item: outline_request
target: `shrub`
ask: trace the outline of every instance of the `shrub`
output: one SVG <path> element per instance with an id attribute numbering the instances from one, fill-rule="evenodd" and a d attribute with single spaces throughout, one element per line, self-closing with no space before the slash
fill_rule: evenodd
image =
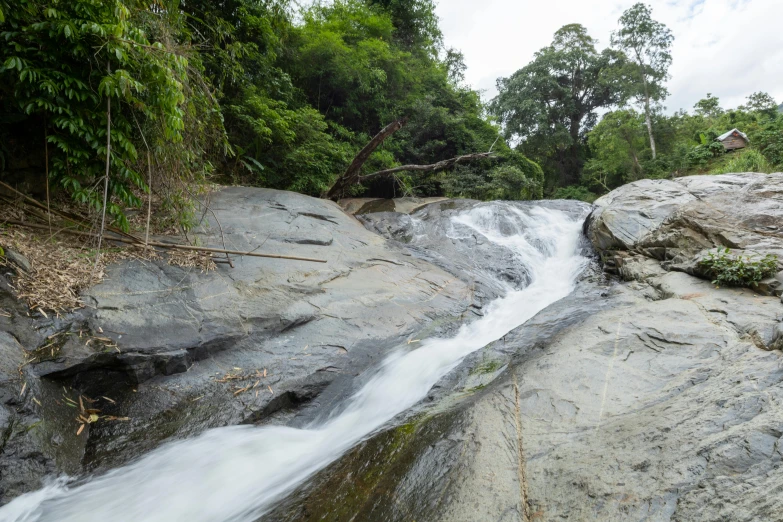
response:
<path id="1" fill-rule="evenodd" d="M 768 161 L 763 154 L 753 149 L 749 149 L 738 154 L 722 166 L 715 169 L 710 172 L 712 174 L 720 174 L 746 172 L 753 172 L 768 173 L 772 171 L 772 168 Z"/>
<path id="2" fill-rule="evenodd" d="M 593 203 L 598 197 L 597 195 L 591 192 L 583 186 L 574 185 L 560 188 L 553 194 L 553 199 L 577 200 L 589 203 Z"/>
<path id="3" fill-rule="evenodd" d="M 706 275 L 713 279 L 713 284 L 724 286 L 733 286 L 750 287 L 755 286 L 762 280 L 775 274 L 778 269 L 778 260 L 777 256 L 770 254 L 763 257 L 751 255 L 733 255 L 729 247 L 717 253 L 710 252 L 708 257 L 699 262 L 699 267 L 705 271 Z"/>
<path id="4" fill-rule="evenodd" d="M 699 145 L 691 149 L 686 156 L 686 160 L 688 167 L 692 168 L 694 167 L 705 168 L 714 156 L 713 151 L 706 145 Z"/>

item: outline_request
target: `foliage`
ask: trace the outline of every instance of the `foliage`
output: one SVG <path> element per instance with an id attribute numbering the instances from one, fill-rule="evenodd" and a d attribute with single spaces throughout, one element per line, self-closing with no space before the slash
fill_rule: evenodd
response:
<path id="1" fill-rule="evenodd" d="M 543 172 L 538 165 L 518 154 L 508 151 L 497 159 L 484 161 L 493 161 L 496 165 L 487 171 L 473 166 L 459 166 L 444 182 L 447 195 L 451 197 L 460 197 L 483 200 L 519 200 L 540 199 L 542 195 Z"/>
<path id="2" fill-rule="evenodd" d="M 778 271 L 778 260 L 777 256 L 770 254 L 763 257 L 751 255 L 746 256 L 733 254 L 731 249 L 727 248 L 716 253 L 710 252 L 707 257 L 699 262 L 699 267 L 705 271 L 707 276 L 713 279 L 713 284 L 724 286 L 740 286 L 751 287 L 756 285 L 765 278 L 773 276 Z"/>
<path id="3" fill-rule="evenodd" d="M 582 186 L 571 186 L 559 188 L 553 195 L 553 199 L 559 199 L 583 201 L 589 203 L 593 203 L 598 197 L 597 195 L 591 192 L 586 188 Z"/>
<path id="4" fill-rule="evenodd" d="M 407 115 L 411 124 L 387 142 L 366 164 L 367 171 L 411 163 L 431 163 L 459 155 L 489 150 L 499 139 L 499 129 L 489 121 L 478 93 L 462 85 L 465 67 L 460 52 L 444 49 L 433 0 L 339 0 L 300 7 L 293 0 L 105 0 L 19 0 L 12 11 L 7 0 L 0 0 L 0 39 L 0 177 L 31 158 L 44 158 L 43 135 L 48 137 L 52 180 L 78 202 L 96 211 L 102 207 L 101 181 L 105 167 L 107 108 L 111 100 L 112 142 L 109 212 L 120 226 L 127 226 L 123 210 L 140 204 L 147 187 L 147 146 L 152 156 L 153 187 L 163 198 L 163 208 L 171 209 L 185 227 L 194 215 L 191 199 L 197 184 L 209 179 L 253 184 L 320 195 L 347 166 L 356 152 L 380 129 L 394 119 Z M 495 149 L 505 157 L 499 162 L 487 161 L 463 167 L 485 183 L 487 193 L 512 198 L 540 196 L 540 169 L 500 140 Z M 373 181 L 355 193 L 443 195 L 452 172 L 420 176 L 408 175 Z"/>
<path id="5" fill-rule="evenodd" d="M 186 122 L 196 106 L 209 107 L 208 101 L 190 83 L 193 66 L 186 53 L 167 48 L 163 42 L 149 39 L 155 32 L 152 23 L 143 17 L 142 3 L 134 0 L 74 0 L 43 3 L 35 0 L 20 0 L 15 9 L 8 11 L 0 36 L 0 79 L 0 102 L 4 114 L 3 131 L 11 136 L 17 128 L 37 127 L 40 136 L 46 135 L 49 145 L 51 178 L 78 202 L 97 210 L 103 206 L 100 184 L 105 172 L 108 104 L 111 103 L 111 160 L 109 213 L 121 227 L 128 228 L 122 207 L 140 205 L 139 193 L 148 189 L 138 168 L 140 133 L 145 130 L 150 143 L 177 148 L 198 148 L 200 144 L 184 143 Z"/>
<path id="6" fill-rule="evenodd" d="M 719 98 L 715 97 L 709 92 L 705 98 L 700 100 L 695 104 L 694 109 L 696 114 L 708 119 L 713 119 L 719 116 L 724 112 L 720 105 L 720 101 Z"/>
<path id="7" fill-rule="evenodd" d="M 665 99 L 668 93 L 663 83 L 669 78 L 668 71 L 672 61 L 671 49 L 674 38 L 672 32 L 663 24 L 652 19 L 652 9 L 643 3 L 638 3 L 623 13 L 619 21 L 621 28 L 612 35 L 612 45 L 627 54 L 629 59 L 626 68 L 626 73 L 631 80 L 625 82 L 627 96 L 635 99 L 644 109 L 653 159 L 656 159 L 656 149 L 652 125 L 652 105 Z"/>
<path id="8" fill-rule="evenodd" d="M 631 108 L 607 113 L 588 135 L 588 143 L 594 155 L 586 164 L 582 181 L 588 187 L 594 187 L 600 191 L 609 191 L 609 187 L 640 179 L 644 176 L 642 161 L 646 158 L 641 155 L 646 151 L 646 143 L 644 118 Z"/>
<path id="9" fill-rule="evenodd" d="M 550 177 L 550 183 L 563 185 L 578 181 L 585 157 L 584 134 L 593 126 L 597 118 L 596 109 L 612 106 L 621 100 L 621 91 L 613 80 L 612 69 L 621 67 L 622 57 L 611 50 L 596 51 L 596 42 L 581 25 L 573 24 L 562 27 L 556 32 L 551 45 L 537 52 L 532 62 L 509 77 L 498 80 L 499 95 L 491 102 L 491 111 L 501 121 L 507 139 L 521 142 L 520 150 L 542 163 Z"/>
<path id="10" fill-rule="evenodd" d="M 767 173 L 772 172 L 772 168 L 764 155 L 756 150 L 750 149 L 735 153 L 732 159 L 719 168 L 712 170 L 712 174 L 738 173 L 745 172 L 754 172 Z"/>

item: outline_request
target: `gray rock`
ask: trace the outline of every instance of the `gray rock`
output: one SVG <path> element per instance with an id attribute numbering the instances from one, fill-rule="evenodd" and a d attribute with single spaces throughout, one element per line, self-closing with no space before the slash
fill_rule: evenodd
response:
<path id="1" fill-rule="evenodd" d="M 261 252 L 325 259 L 326 264 L 274 259 L 234 258 L 235 269 L 222 264 L 213 272 L 170 266 L 163 261 L 128 261 L 109 268 L 105 281 L 83 293 L 88 308 L 64 317 L 31 319 L 0 282 L 0 308 L 13 313 L 10 319 L 0 314 L 0 335 L 14 335 L 18 340 L 0 345 L 1 357 L 15 356 L 0 384 L 6 399 L 1 418 L 6 431 L 0 463 L 0 503 L 40 485 L 44 476 L 59 472 L 78 474 L 119 465 L 170 438 L 190 436 L 212 427 L 287 418 L 293 423 L 350 392 L 354 376 L 411 338 L 448 331 L 475 314 L 473 293 L 466 283 L 371 232 L 331 202 L 273 190 L 233 187 L 214 193 L 210 202 L 225 235 L 214 220 L 196 232 L 201 244 L 248 252 L 261 246 Z M 103 414 L 130 420 L 91 424 L 76 438 L 77 423 L 62 394 L 76 400 L 80 393 L 96 401 L 93 406 Z M 22 369 L 28 386 L 22 398 L 19 372 L 26 352 L 41 355 Z M 47 338 L 56 333 L 63 334 L 54 347 Z"/>
<path id="2" fill-rule="evenodd" d="M 715 247 L 725 247 L 765 254 L 776 254 L 783 260 L 783 173 L 773 174 L 746 173 L 711 176 L 695 176 L 666 180 L 643 180 L 626 185 L 596 201 L 596 208 L 589 220 L 588 235 L 597 249 L 606 254 L 618 250 L 638 252 L 661 261 L 688 262 L 698 254 Z"/>
<path id="3" fill-rule="evenodd" d="M 481 304 L 505 294 L 509 286 L 519 288 L 526 286 L 530 278 L 511 250 L 488 239 L 471 228 L 454 222 L 453 217 L 468 211 L 479 211 L 492 205 L 504 205 L 508 213 L 516 211 L 524 213 L 537 206 L 561 210 L 577 218 L 584 216 L 589 212 L 589 206 L 580 202 L 568 201 L 516 202 L 483 203 L 471 200 L 450 200 L 431 203 L 410 215 L 397 212 L 384 212 L 367 214 L 359 217 L 368 229 L 402 244 L 416 257 L 425 260 L 442 268 L 473 288 L 477 302 Z M 498 227 L 508 235 L 517 234 L 516 223 L 512 218 Z M 465 248 L 465 239 L 472 245 L 470 249 Z"/>
<path id="4" fill-rule="evenodd" d="M 30 272 L 32 269 L 32 265 L 30 261 L 24 256 L 18 252 L 14 250 L 9 248 L 4 249 L 5 254 L 5 258 L 18 268 L 25 272 Z"/>
<path id="5" fill-rule="evenodd" d="M 783 309 L 776 298 L 762 297 L 748 290 L 720 289 L 684 273 L 668 273 L 640 258 L 625 265 L 638 280 L 614 285 L 584 280 L 575 294 L 544 311 L 446 379 L 418 410 L 398 420 L 399 424 L 358 447 L 288 499 L 264 520 L 420 520 L 443 521 L 502 520 L 604 520 L 738 521 L 779 520 L 783 505 L 780 443 L 783 436 L 783 416 L 776 405 L 783 397 L 783 355 L 764 342 L 780 342 Z M 470 377 L 488 356 L 502 367 L 484 386 L 475 387 Z"/>

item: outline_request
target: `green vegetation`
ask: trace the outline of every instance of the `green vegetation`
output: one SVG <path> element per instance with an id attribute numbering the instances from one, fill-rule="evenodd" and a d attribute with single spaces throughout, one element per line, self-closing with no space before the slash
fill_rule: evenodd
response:
<path id="1" fill-rule="evenodd" d="M 694 174 L 713 174 L 729 172 L 770 172 L 783 169 L 783 116 L 772 96 L 759 92 L 751 94 L 743 106 L 730 110 L 721 107 L 720 100 L 710 94 L 695 104 L 692 114 L 683 111 L 667 116 L 662 105 L 668 95 L 665 85 L 671 61 L 672 34 L 664 25 L 654 20 L 652 10 L 643 4 L 635 4 L 620 17 L 610 48 L 599 51 L 583 26 L 575 24 L 563 27 L 555 34 L 552 44 L 538 52 L 532 62 L 509 77 L 498 80 L 499 95 L 490 103 L 491 111 L 503 125 L 506 139 L 519 144 L 517 149 L 544 169 L 546 196 L 589 201 L 626 183 L 645 178 L 666 178 Z M 717 137 L 735 128 L 747 134 L 751 142 L 746 149 L 728 153 Z M 599 121 L 598 111 L 605 111 Z"/>
<path id="2" fill-rule="evenodd" d="M 104 0 L 17 0 L 12 10 L 7 0 L 0 0 L 0 178 L 14 182 L 48 170 L 52 191 L 69 194 L 78 204 L 96 211 L 102 209 L 109 114 L 111 139 L 108 212 L 117 225 L 127 229 L 126 208 L 139 206 L 151 187 L 184 226 L 193 215 L 188 198 L 204 180 L 244 183 L 321 195 L 376 132 L 395 119 L 408 117 L 408 126 L 386 141 L 365 166 L 365 173 L 405 164 L 429 164 L 461 155 L 494 149 L 498 157 L 465 165 L 452 172 L 378 177 L 355 189 L 355 195 L 467 195 L 480 198 L 523 199 L 542 196 L 543 171 L 499 139 L 498 127 L 489 121 L 478 93 L 463 85 L 462 55 L 444 47 L 432 0 L 337 0 L 301 8 L 294 0 Z"/>
<path id="3" fill-rule="evenodd" d="M 30 188 L 42 199 L 47 183 L 55 201 L 68 195 L 82 210 L 101 211 L 104 205 L 103 185 L 109 153 L 108 214 L 115 225 L 128 229 L 127 209 L 140 206 L 153 192 L 167 216 L 159 222 L 186 228 L 196 219 L 192 199 L 207 182 L 238 183 L 323 195 L 366 143 L 389 123 L 406 118 L 407 124 L 383 143 L 363 166 L 363 175 L 407 164 L 426 165 L 468 154 L 494 152 L 494 156 L 457 164 L 441 172 L 403 172 L 366 178 L 350 192 L 357 196 L 457 196 L 484 199 L 528 199 L 549 196 L 589 201 L 631 180 L 736 170 L 766 172 L 783 167 L 783 117 L 775 100 L 765 93 L 753 93 L 745 106 L 726 111 L 712 94 L 696 104 L 692 115 L 682 111 L 668 117 L 663 112 L 673 36 L 645 4 L 636 4 L 621 16 L 609 48 L 601 49 L 581 24 L 563 26 L 527 66 L 498 82 L 499 95 L 486 106 L 477 92 L 465 85 L 462 54 L 444 46 L 432 0 L 334 0 L 301 7 L 295 0 L 16 0 L 0 0 L 0 180 Z M 750 149 L 729 154 L 714 138 L 736 126 L 750 137 Z"/>
<path id="4" fill-rule="evenodd" d="M 717 253 L 710 252 L 707 257 L 699 262 L 699 267 L 706 272 L 707 276 L 713 279 L 713 284 L 724 286 L 737 286 L 750 287 L 755 286 L 762 280 L 775 274 L 778 270 L 778 260 L 777 256 L 770 254 L 763 257 L 757 256 L 745 256 L 732 254 L 731 249 L 727 248 Z"/>

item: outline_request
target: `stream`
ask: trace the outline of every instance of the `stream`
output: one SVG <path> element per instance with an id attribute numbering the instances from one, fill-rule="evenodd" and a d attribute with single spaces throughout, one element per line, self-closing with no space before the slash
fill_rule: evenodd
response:
<path id="1" fill-rule="evenodd" d="M 504 336 L 546 307 L 570 294 L 588 259 L 578 254 L 582 223 L 557 210 L 534 207 L 526 211 L 500 202 L 477 206 L 452 218 L 451 240 L 471 242 L 477 233 L 510 250 L 530 274 L 531 283 L 523 289 L 508 288 L 507 294 L 485 308 L 483 317 L 461 327 L 453 337 L 422 340 L 388 356 L 373 372 L 362 387 L 329 417 L 305 428 L 237 426 L 213 429 L 195 438 L 168 443 L 130 464 L 100 476 L 79 479 L 57 478 L 42 489 L 22 496 L 0 509 L 0 522 L 66 521 L 142 521 L 234 522 L 258 520 L 287 494 L 404 411 L 420 402 L 434 385 L 469 354 Z"/>

